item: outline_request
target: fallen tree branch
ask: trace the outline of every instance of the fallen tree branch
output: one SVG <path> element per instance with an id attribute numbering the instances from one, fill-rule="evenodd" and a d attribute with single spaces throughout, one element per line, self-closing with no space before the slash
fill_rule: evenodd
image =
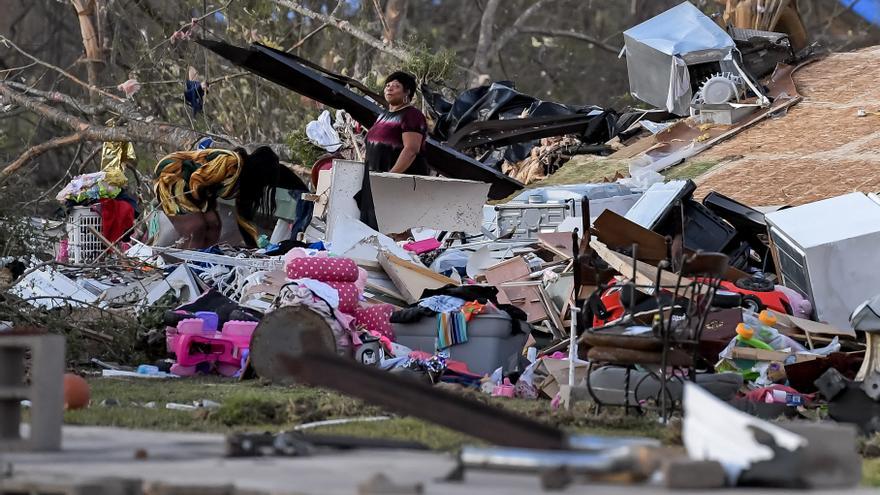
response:
<path id="1" fill-rule="evenodd" d="M 26 57 L 32 60 L 36 63 L 54 71 L 89 90 L 100 94 L 113 100 L 124 103 L 125 99 L 107 92 L 96 86 L 83 81 L 66 71 L 56 66 L 43 61 L 20 48 L 9 39 L 0 34 L 0 43 L 11 47 Z"/>
<path id="2" fill-rule="evenodd" d="M 29 148 L 14 161 L 0 171 L 0 178 L 4 178 L 14 173 L 31 161 L 48 151 L 59 148 L 83 142 L 83 133 L 78 132 L 66 136 L 55 138 L 38 145 Z"/>
<path id="3" fill-rule="evenodd" d="M 166 124 L 147 123 L 137 120 L 129 120 L 126 126 L 109 127 L 93 124 L 45 104 L 16 91 L 4 82 L 0 82 L 0 94 L 10 101 L 39 115 L 60 126 L 70 129 L 80 136 L 79 141 L 73 140 L 67 144 L 71 144 L 81 141 L 106 141 L 137 142 L 161 145 L 176 149 L 187 149 L 205 134 Z M 5 179 L 30 160 L 21 161 L 17 160 L 0 171 L 0 179 Z M 57 140 L 54 144 L 56 148 L 62 145 Z"/>
<path id="4" fill-rule="evenodd" d="M 33 88 L 28 85 L 14 81 L 5 81 L 4 84 L 19 90 L 25 94 L 32 94 L 43 98 L 49 102 L 59 102 L 67 105 L 86 115 L 97 115 L 107 110 L 107 107 L 101 104 L 91 105 L 84 104 L 73 98 L 65 94 L 55 91 L 44 91 Z"/>
<path id="5" fill-rule="evenodd" d="M 519 32 L 523 34 L 529 34 L 542 35 L 552 37 L 565 37 L 583 41 L 590 43 L 599 48 L 615 55 L 619 54 L 621 47 L 615 47 L 610 45 L 599 39 L 592 36 L 574 31 L 563 30 L 543 28 L 530 28 L 521 28 Z"/>
<path id="6" fill-rule="evenodd" d="M 393 56 L 403 61 L 409 61 L 412 57 L 407 51 L 391 46 L 375 37 L 363 30 L 354 26 L 350 22 L 335 17 L 310 10 L 294 0 L 271 0 L 276 4 L 286 7 L 303 16 L 329 24 L 378 50 Z"/>

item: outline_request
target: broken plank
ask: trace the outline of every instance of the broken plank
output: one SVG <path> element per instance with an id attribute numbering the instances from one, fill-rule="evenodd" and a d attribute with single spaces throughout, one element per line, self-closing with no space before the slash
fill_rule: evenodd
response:
<path id="1" fill-rule="evenodd" d="M 538 234 L 538 242 L 540 246 L 549 251 L 563 260 L 568 260 L 572 258 L 573 247 L 572 246 L 572 237 L 571 233 L 565 232 L 556 232 L 552 233 L 542 233 Z"/>
<path id="2" fill-rule="evenodd" d="M 658 262 L 667 258 L 667 249 L 666 239 L 662 236 L 633 222 L 611 210 L 604 210 L 594 222 L 594 227 L 598 239 L 609 248 L 616 249 L 626 249 L 631 248 L 633 244 L 637 244 L 636 256 L 641 260 L 645 261 Z"/>
<path id="3" fill-rule="evenodd" d="M 449 285 L 461 285 L 454 280 L 436 273 L 426 268 L 404 260 L 382 250 L 378 257 L 379 262 L 406 302 L 412 304 L 418 301 L 425 289 L 437 289 Z"/>

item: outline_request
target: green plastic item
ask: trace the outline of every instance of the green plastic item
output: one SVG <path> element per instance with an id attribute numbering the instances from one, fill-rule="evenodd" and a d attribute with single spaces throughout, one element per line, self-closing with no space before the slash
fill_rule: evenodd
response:
<path id="1" fill-rule="evenodd" d="M 751 347 L 764 350 L 774 351 L 775 349 L 769 345 L 762 341 L 756 338 L 747 339 L 740 335 L 736 335 L 736 340 L 745 346 Z"/>

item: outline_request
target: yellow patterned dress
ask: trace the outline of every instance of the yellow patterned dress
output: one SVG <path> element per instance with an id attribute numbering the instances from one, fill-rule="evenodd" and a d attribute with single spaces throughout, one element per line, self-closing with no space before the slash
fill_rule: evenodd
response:
<path id="1" fill-rule="evenodd" d="M 154 191 L 162 209 L 169 216 L 181 215 L 191 213 L 204 213 L 216 209 L 217 198 L 228 199 L 237 198 L 239 181 L 242 165 L 241 159 L 237 152 L 218 149 L 208 149 L 196 151 L 181 151 L 169 154 L 160 160 L 155 169 Z M 241 217 L 236 210 L 237 223 L 247 244 L 256 244 L 257 230 L 253 223 Z"/>

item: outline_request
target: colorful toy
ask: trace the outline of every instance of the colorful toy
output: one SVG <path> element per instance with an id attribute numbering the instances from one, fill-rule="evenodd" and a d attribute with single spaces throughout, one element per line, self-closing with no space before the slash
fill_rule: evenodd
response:
<path id="1" fill-rule="evenodd" d="M 746 326 L 742 323 L 737 325 L 736 332 L 738 336 L 735 337 L 739 344 L 749 347 L 766 350 L 773 351 L 773 347 L 755 337 L 755 333 L 753 329 Z"/>
<path id="2" fill-rule="evenodd" d="M 205 327 L 205 321 L 200 318 L 187 318 L 178 322 L 175 333 L 169 332 L 167 337 L 170 350 L 176 355 L 177 363 L 171 367 L 171 373 L 182 376 L 190 376 L 196 373 L 200 367 L 215 368 L 223 376 L 233 376 L 242 369 L 242 355 L 249 350 L 250 340 L 257 323 L 249 321 L 230 321 L 224 324 L 221 332 L 209 331 Z"/>

